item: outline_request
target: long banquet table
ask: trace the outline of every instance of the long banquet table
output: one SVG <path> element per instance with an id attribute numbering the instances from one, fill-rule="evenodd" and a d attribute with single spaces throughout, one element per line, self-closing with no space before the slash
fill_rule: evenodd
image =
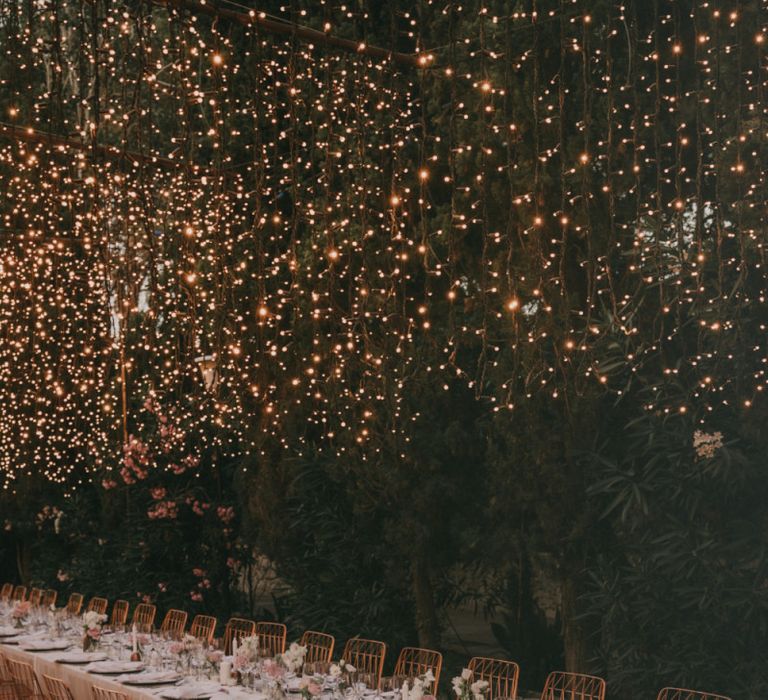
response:
<path id="1" fill-rule="evenodd" d="M 94 686 L 123 693 L 131 700 L 158 700 L 171 691 L 178 700 L 197 697 L 204 689 L 204 695 L 212 700 L 265 700 L 266 696 L 263 692 L 232 685 L 223 686 L 218 681 L 200 680 L 185 677 L 179 683 L 159 685 L 133 685 L 120 682 L 117 675 L 105 675 L 88 671 L 85 664 L 62 663 L 58 661 L 66 652 L 61 649 L 53 651 L 33 651 L 22 649 L 14 638 L 0 637 L 0 654 L 11 660 L 26 662 L 32 666 L 43 689 L 43 675 L 63 680 L 69 688 L 75 700 L 93 700 L 92 690 Z M 77 640 L 72 638 L 72 650 L 78 650 Z"/>
<path id="2" fill-rule="evenodd" d="M 5 644 L 0 639 L 0 652 L 8 658 L 30 663 L 33 667 L 42 686 L 42 676 L 46 675 L 63 680 L 69 687 L 75 700 L 93 700 L 92 687 L 96 686 L 126 694 L 130 700 L 157 700 L 170 689 L 181 690 L 180 697 L 184 695 L 184 686 L 137 686 L 120 683 L 110 676 L 90 673 L 79 665 L 57 663 L 55 659 L 62 656 L 62 651 L 46 652 L 34 652 L 21 650 L 17 645 Z M 238 686 L 220 686 L 211 695 L 212 700 L 262 700 L 265 694 Z M 194 686 L 194 681 L 188 680 L 190 691 Z"/>

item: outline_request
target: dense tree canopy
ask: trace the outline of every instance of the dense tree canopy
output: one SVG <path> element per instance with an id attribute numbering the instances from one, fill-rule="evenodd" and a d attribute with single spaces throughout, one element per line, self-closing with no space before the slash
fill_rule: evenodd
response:
<path id="1" fill-rule="evenodd" d="M 213 612 L 253 611 L 253 581 L 267 556 L 283 584 L 277 611 L 292 625 L 440 647 L 448 607 L 468 600 L 498 611 L 497 637 L 523 666 L 523 683 L 534 687 L 553 663 L 607 675 L 611 694 L 646 698 L 664 684 L 700 685 L 757 699 L 768 689 L 763 660 L 767 644 L 765 415 L 766 67 L 767 8 L 761 0 L 493 0 L 393 2 L 266 1 L 251 8 L 222 3 L 83 0 L 0 0 L 0 518 L 4 525 L 0 553 L 25 578 L 114 596 L 131 595 Z"/>

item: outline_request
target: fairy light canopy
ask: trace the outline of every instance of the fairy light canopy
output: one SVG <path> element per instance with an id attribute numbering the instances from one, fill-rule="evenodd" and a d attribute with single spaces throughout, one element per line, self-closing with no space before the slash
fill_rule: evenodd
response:
<path id="1" fill-rule="evenodd" d="M 198 453 L 264 451 L 266 442 L 300 453 L 310 446 L 365 460 L 382 450 L 382 434 L 404 449 L 419 418 L 405 400 L 415 383 L 467 384 L 496 411 L 511 410 L 535 395 L 566 402 L 596 389 L 620 396 L 635 377 L 656 388 L 647 410 L 717 412 L 723 405 L 750 408 L 763 390 L 765 354 L 765 7 L 763 2 L 529 0 L 514 5 L 499 1 L 346 4 L 296 1 L 243 8 L 227 2 L 1 1 L 0 6 L 0 295 L 0 470 L 5 488 L 36 472 L 70 486 L 114 469 L 148 400 L 169 407 L 189 448 Z"/>

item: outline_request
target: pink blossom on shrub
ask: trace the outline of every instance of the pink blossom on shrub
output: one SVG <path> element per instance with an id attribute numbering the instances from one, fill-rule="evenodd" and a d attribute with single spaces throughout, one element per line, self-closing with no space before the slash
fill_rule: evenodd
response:
<path id="1" fill-rule="evenodd" d="M 232 506 L 227 507 L 223 506 L 219 506 L 217 509 L 217 514 L 220 519 L 225 523 L 229 523 L 233 520 L 235 516 L 235 512 Z"/>
<path id="2" fill-rule="evenodd" d="M 148 517 L 153 520 L 166 519 L 176 519 L 178 515 L 178 505 L 173 501 L 167 500 L 165 501 L 160 501 L 153 505 L 147 512 Z"/>

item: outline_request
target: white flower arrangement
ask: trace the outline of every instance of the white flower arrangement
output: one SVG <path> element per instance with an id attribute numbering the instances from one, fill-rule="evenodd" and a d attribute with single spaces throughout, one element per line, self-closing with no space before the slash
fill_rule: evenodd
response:
<path id="1" fill-rule="evenodd" d="M 290 672 L 297 673 L 303 665 L 307 651 L 307 647 L 294 642 L 292 642 L 288 650 L 279 656 L 279 660 L 286 669 Z"/>
<path id="2" fill-rule="evenodd" d="M 435 678 L 431 669 L 425 673 L 413 680 L 412 686 L 406 680 L 401 687 L 401 700 L 421 700 L 424 698 L 430 698 L 435 696 L 426 692 L 426 688 L 434 682 Z"/>
<path id="3" fill-rule="evenodd" d="M 235 656 L 240 665 L 247 663 L 253 663 L 257 661 L 259 657 L 259 639 L 258 635 L 253 635 L 248 637 L 244 637 L 239 640 Z"/>
<path id="4" fill-rule="evenodd" d="M 356 668 L 351 665 L 342 658 L 338 664 L 332 664 L 330 667 L 329 673 L 332 678 L 337 680 L 345 674 L 355 672 Z"/>
<path id="5" fill-rule="evenodd" d="M 459 700 L 484 700 L 489 687 L 488 681 L 483 680 L 479 680 L 472 682 L 473 673 L 470 669 L 464 668 L 459 676 L 452 678 L 452 686 L 455 694 Z"/>
<path id="6" fill-rule="evenodd" d="M 107 621 L 107 615 L 95 612 L 96 611 L 88 611 L 82 615 L 83 630 L 88 633 L 100 632 L 103 624 Z"/>

